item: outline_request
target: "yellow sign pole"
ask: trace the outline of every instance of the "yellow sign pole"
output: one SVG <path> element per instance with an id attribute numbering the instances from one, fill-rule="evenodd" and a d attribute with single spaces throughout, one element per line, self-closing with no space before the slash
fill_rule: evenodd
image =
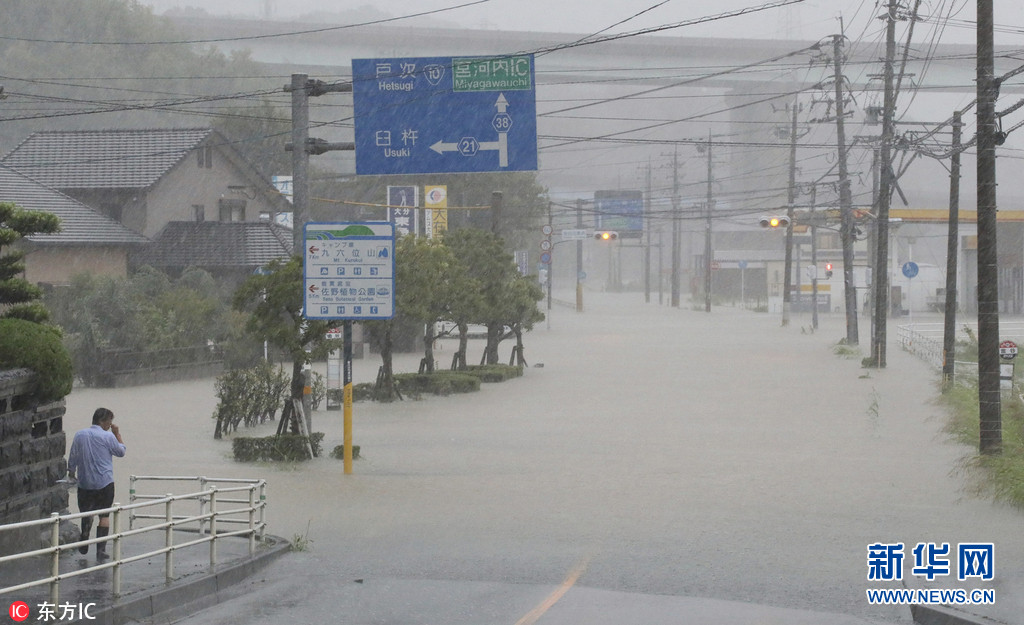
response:
<path id="1" fill-rule="evenodd" d="M 347 475 L 352 474 L 353 468 L 353 456 L 352 435 L 353 423 L 352 419 L 353 397 L 352 362 L 352 320 L 344 320 L 343 340 L 344 344 L 343 381 L 343 459 L 344 472 Z"/>

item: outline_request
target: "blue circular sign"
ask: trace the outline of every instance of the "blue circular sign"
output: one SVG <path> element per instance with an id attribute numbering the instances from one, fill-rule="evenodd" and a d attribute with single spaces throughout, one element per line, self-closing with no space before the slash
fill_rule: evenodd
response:
<path id="1" fill-rule="evenodd" d="M 917 264 L 911 261 L 903 264 L 902 267 L 902 274 L 908 278 L 912 278 L 918 275 L 919 271 L 919 268 Z"/>

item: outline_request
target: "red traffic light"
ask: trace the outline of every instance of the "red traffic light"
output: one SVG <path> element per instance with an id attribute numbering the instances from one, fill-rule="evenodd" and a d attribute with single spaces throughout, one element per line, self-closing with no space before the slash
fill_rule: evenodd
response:
<path id="1" fill-rule="evenodd" d="M 614 231 L 598 231 L 594 233 L 594 239 L 601 241 L 610 241 L 618 239 L 618 233 Z"/>
<path id="2" fill-rule="evenodd" d="M 833 267 L 832 263 L 826 263 L 825 268 L 825 275 L 827 279 L 832 277 L 833 273 Z"/>

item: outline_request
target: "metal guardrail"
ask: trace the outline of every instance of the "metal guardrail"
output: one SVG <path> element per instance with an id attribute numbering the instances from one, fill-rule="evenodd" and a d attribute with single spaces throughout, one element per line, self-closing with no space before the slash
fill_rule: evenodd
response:
<path id="1" fill-rule="evenodd" d="M 905 350 L 917 356 L 936 367 L 941 368 L 944 362 L 944 323 L 915 323 L 897 326 L 897 335 L 900 346 Z M 1000 339 L 1011 339 L 1020 344 L 1024 341 L 1024 324 L 1012 322 L 1000 324 Z M 958 322 L 955 339 L 958 342 L 978 336 L 976 322 L 970 324 Z M 957 372 L 966 369 L 977 375 L 977 362 L 955 361 Z"/>
<path id="2" fill-rule="evenodd" d="M 49 546 L 0 557 L 0 565 L 40 557 L 50 557 L 50 575 L 0 589 L 0 595 L 49 584 L 50 602 L 58 605 L 61 580 L 112 568 L 112 590 L 114 596 L 121 596 L 121 569 L 125 564 L 161 555 L 165 555 L 165 575 L 167 583 L 174 580 L 174 551 L 208 542 L 210 568 L 218 564 L 217 547 L 218 540 L 234 536 L 247 536 L 249 555 L 254 555 L 257 543 L 265 534 L 266 480 L 247 480 L 144 476 L 132 476 L 132 486 L 138 480 L 161 480 L 196 481 L 210 485 L 196 492 L 158 497 L 132 495 L 133 500 L 143 500 L 126 506 L 116 503 L 108 509 L 62 515 L 54 513 L 48 518 L 10 524 L 0 525 L 0 532 L 50 526 Z M 63 544 L 59 543 L 61 523 L 74 521 L 101 513 L 110 513 L 110 532 L 108 536 Z M 104 563 L 60 573 L 60 558 L 62 553 L 105 541 L 112 543 L 112 558 Z M 164 547 L 127 557 L 122 557 L 122 542 L 146 533 L 164 531 Z M 199 514 L 188 516 L 175 516 L 173 508 L 177 502 L 199 501 Z M 190 524 L 198 526 L 197 539 L 174 543 L 174 529 L 187 529 Z M 224 532 L 218 529 L 218 523 L 238 523 L 246 526 L 242 529 Z M 135 519 L 161 519 L 160 523 L 133 529 Z M 161 507 L 164 514 L 136 514 L 138 510 Z M 248 493 L 245 499 L 222 498 L 222 494 Z M 226 483 L 244 483 L 238 486 L 220 488 L 211 482 Z M 129 517 L 129 529 L 121 530 L 125 512 Z M 223 509 L 221 505 L 240 503 L 242 507 Z"/>

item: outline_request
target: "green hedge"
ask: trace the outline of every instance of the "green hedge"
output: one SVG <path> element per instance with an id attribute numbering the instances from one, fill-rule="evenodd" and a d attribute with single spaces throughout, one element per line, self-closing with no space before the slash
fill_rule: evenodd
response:
<path id="1" fill-rule="evenodd" d="M 14 318 L 0 319 L 0 370 L 26 368 L 36 372 L 37 383 L 32 395 L 43 403 L 61 399 L 70 393 L 73 380 L 73 366 L 69 353 L 63 344 L 60 330 L 56 327 Z"/>
<path id="2" fill-rule="evenodd" d="M 464 371 L 459 372 L 475 376 L 485 383 L 493 383 L 502 382 L 514 378 L 523 376 L 523 366 L 512 366 L 501 364 L 488 365 L 470 366 Z"/>
<path id="3" fill-rule="evenodd" d="M 289 461 L 308 460 L 305 436 L 293 434 L 258 438 L 254 437 L 238 437 L 234 439 L 232 444 L 234 460 L 242 462 L 249 462 L 265 460 L 270 461 Z M 324 432 L 314 432 L 309 439 L 314 456 L 320 456 Z"/>

